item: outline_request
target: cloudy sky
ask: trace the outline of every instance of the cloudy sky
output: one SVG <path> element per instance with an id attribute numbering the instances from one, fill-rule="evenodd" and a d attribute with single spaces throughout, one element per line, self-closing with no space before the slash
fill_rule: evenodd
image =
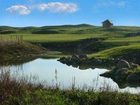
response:
<path id="1" fill-rule="evenodd" d="M 19 26 L 36 26 L 53 25 L 74 24 L 79 24 L 84 23 L 96 25 L 101 25 L 101 22 L 106 19 L 109 19 L 115 23 L 113 24 L 120 25 L 140 26 L 140 1 L 138 0 L 0 0 L 0 25 Z"/>

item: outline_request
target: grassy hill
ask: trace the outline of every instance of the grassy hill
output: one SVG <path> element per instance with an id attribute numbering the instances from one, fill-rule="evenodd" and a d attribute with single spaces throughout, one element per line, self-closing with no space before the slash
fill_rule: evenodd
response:
<path id="1" fill-rule="evenodd" d="M 109 29 L 103 28 L 102 27 L 85 24 L 81 24 L 79 25 L 71 25 L 53 26 L 33 27 L 16 27 L 0 26 L 0 30 L 1 36 L 0 34 L 0 39 L 5 40 L 9 40 L 18 36 L 22 36 L 24 41 L 27 41 L 33 43 L 39 44 L 45 47 L 54 51 L 59 51 L 65 53 L 74 53 L 78 50 L 80 50 L 80 53 L 85 53 L 90 55 L 90 57 L 105 57 L 103 58 L 110 57 L 119 56 L 124 53 L 121 53 L 120 50 L 123 49 L 123 52 L 127 52 L 129 50 L 125 50 L 128 49 L 132 50 L 130 46 L 136 47 L 140 45 L 140 27 L 117 26 L 114 27 Z M 94 39 L 98 39 L 98 41 L 94 41 Z M 134 52 L 131 53 L 134 54 Z M 4 33 L 1 32 L 6 32 Z M 12 32 L 10 33 L 7 32 Z M 115 52 L 120 52 L 118 53 Z"/>
<path id="2" fill-rule="evenodd" d="M 12 31 L 18 34 L 18 33 L 27 34 L 27 33 L 30 34 L 90 34 L 105 33 L 109 33 L 114 32 L 114 34 L 119 34 L 117 33 L 124 34 L 130 34 L 128 33 L 132 34 L 136 32 L 140 32 L 140 27 L 135 27 L 121 26 L 117 26 L 113 28 L 109 29 L 107 29 L 97 26 L 95 26 L 87 24 L 80 24 L 78 25 L 68 25 L 54 26 L 50 26 L 34 27 L 33 26 L 27 27 L 16 27 L 4 26 L 0 26 L 0 32 L 3 31 Z M 7 32 L 6 34 L 8 34 Z"/>
<path id="3" fill-rule="evenodd" d="M 140 63 L 139 59 L 140 57 L 140 44 L 136 44 L 132 45 L 124 46 L 115 47 L 105 50 L 99 52 L 95 54 L 91 54 L 90 57 L 103 58 L 103 59 L 110 58 L 118 58 L 125 59 L 129 61 L 133 61 L 138 62 Z"/>
<path id="4" fill-rule="evenodd" d="M 68 33 L 72 33 L 76 31 L 75 29 L 77 28 L 77 30 L 84 29 L 92 27 L 94 27 L 94 26 L 86 24 L 82 24 L 78 25 L 69 25 L 55 26 L 48 26 L 36 27 L 30 26 L 32 27 L 14 27 L 4 26 L 0 26 L 0 32 L 5 31 L 13 31 L 15 33 L 28 33 L 32 34 L 30 33 L 37 34 L 57 34 Z M 8 34 L 10 33 L 5 33 Z"/>
<path id="5" fill-rule="evenodd" d="M 41 47 L 34 45 L 30 43 L 25 42 L 9 41 L 0 41 L 0 65 L 5 65 L 14 64 L 12 63 L 16 64 L 26 62 L 32 60 L 34 57 L 35 59 L 37 55 L 38 56 L 42 54 L 46 53 L 46 50 Z"/>

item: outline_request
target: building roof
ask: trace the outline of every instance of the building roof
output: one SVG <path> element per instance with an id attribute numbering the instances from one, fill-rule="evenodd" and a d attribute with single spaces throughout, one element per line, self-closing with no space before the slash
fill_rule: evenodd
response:
<path id="1" fill-rule="evenodd" d="M 109 20 L 108 19 L 102 22 L 103 23 L 107 23 L 114 24 Z"/>

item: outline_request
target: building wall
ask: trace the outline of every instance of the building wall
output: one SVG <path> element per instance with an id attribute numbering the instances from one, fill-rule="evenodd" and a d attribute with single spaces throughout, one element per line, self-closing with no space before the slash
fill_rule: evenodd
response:
<path id="1" fill-rule="evenodd" d="M 113 25 L 109 23 L 103 23 L 103 27 L 106 28 L 111 28 Z"/>

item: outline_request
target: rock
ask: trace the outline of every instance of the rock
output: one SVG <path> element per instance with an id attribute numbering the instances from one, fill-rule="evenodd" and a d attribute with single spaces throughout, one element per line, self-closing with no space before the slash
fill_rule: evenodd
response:
<path id="1" fill-rule="evenodd" d="M 112 75 L 110 71 L 106 72 L 102 74 L 100 74 L 100 76 L 107 77 L 109 78 L 113 76 Z"/>
<path id="2" fill-rule="evenodd" d="M 79 56 L 77 55 L 72 55 L 71 59 L 74 60 L 79 60 Z"/>
<path id="3" fill-rule="evenodd" d="M 72 55 L 71 59 L 74 60 L 87 59 L 88 58 L 87 55 L 82 54 L 80 55 Z"/>
<path id="4" fill-rule="evenodd" d="M 120 81 L 122 81 L 126 79 L 128 75 L 128 73 L 127 75 L 128 69 L 127 68 L 123 68 L 118 70 L 113 74 L 115 78 L 115 80 Z"/>
<path id="5" fill-rule="evenodd" d="M 129 82 L 140 82 L 140 72 L 139 72 L 132 74 L 128 75 L 127 80 Z"/>
<path id="6" fill-rule="evenodd" d="M 116 75 L 122 75 L 126 74 L 127 71 L 130 71 L 126 68 L 122 68 L 122 69 L 117 70 L 115 74 Z"/>
<path id="7" fill-rule="evenodd" d="M 125 60 L 120 60 L 117 65 L 118 70 L 119 69 L 124 68 L 130 68 L 130 64 Z"/>
<path id="8" fill-rule="evenodd" d="M 134 63 L 131 63 L 131 68 L 135 68 L 139 67 L 139 65 Z"/>
<path id="9" fill-rule="evenodd" d="M 58 60 L 63 61 L 67 58 L 63 57 L 62 57 Z"/>
<path id="10" fill-rule="evenodd" d="M 80 71 L 81 70 L 86 70 L 90 68 L 87 66 L 79 66 Z"/>
<path id="11" fill-rule="evenodd" d="M 83 54 L 82 55 L 78 55 L 80 59 L 87 59 L 88 58 L 87 55 Z"/>

